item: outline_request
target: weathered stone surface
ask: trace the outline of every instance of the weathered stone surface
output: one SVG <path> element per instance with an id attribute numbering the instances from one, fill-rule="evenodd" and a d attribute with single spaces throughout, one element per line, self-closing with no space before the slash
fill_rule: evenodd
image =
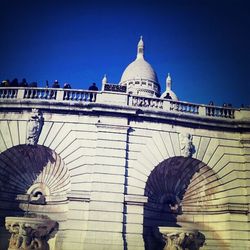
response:
<path id="1" fill-rule="evenodd" d="M 140 97 L 136 99 L 127 94 L 98 92 L 96 102 L 89 102 L 82 97 L 88 92 L 79 90 L 75 93 L 81 100 L 63 100 L 63 89 L 61 95 L 54 97 L 59 99 L 23 99 L 20 92 L 16 98 L 0 98 L 0 180 L 0 197 L 1 221 L 7 216 L 22 215 L 28 209 L 41 214 L 47 214 L 60 225 L 53 243 L 55 249 L 65 250 L 76 249 L 124 249 L 125 245 L 129 250 L 144 249 L 147 236 L 154 243 L 161 242 L 159 233 L 156 229 L 160 226 L 173 226 L 182 221 L 194 223 L 196 229 L 206 236 L 206 244 L 201 249 L 248 249 L 249 180 L 250 156 L 249 146 L 250 136 L 250 110 L 232 109 L 234 116 L 229 116 L 229 109 L 216 107 L 208 113 L 208 106 L 195 104 L 196 112 L 189 112 L 191 104 L 153 98 Z M 32 108 L 39 109 L 43 115 L 44 121 L 37 145 L 26 145 L 28 126 Z M 0 248 L 4 248 L 8 242 L 4 225 L 0 227 Z M 44 196 L 44 202 L 38 202 L 40 193 Z M 39 88 L 39 93 L 45 91 Z"/>

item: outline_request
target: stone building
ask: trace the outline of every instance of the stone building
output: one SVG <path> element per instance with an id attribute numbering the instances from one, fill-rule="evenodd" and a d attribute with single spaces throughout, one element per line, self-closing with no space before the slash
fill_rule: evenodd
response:
<path id="1" fill-rule="evenodd" d="M 0 249 L 26 249 L 54 249 L 58 250 L 87 249 L 131 250 L 148 249 L 188 249 L 232 249 L 250 249 L 249 238 L 250 119 L 250 110 L 204 105 L 179 101 L 172 89 L 170 74 L 166 80 L 166 91 L 161 95 L 157 75 L 151 66 L 144 58 L 144 44 L 140 38 L 136 59 L 125 69 L 119 84 L 108 83 L 107 76 L 103 78 L 101 91 L 70 89 L 26 88 L 0 88 Z"/>

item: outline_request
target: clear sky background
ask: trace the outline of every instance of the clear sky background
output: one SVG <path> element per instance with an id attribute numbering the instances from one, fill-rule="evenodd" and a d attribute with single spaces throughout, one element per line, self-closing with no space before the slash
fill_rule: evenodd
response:
<path id="1" fill-rule="evenodd" d="M 28 82 L 37 81 L 40 86 L 44 86 L 47 79 L 51 84 L 56 78 L 62 86 L 64 82 L 69 82 L 73 88 L 87 89 L 92 82 L 96 82 L 100 89 L 103 74 L 107 74 L 108 82 L 119 83 L 121 76 L 127 65 L 135 59 L 137 45 L 140 35 L 143 35 L 145 47 L 145 59 L 152 65 L 158 76 L 161 85 L 162 93 L 165 89 L 165 78 L 170 71 L 173 82 L 173 90 L 181 100 L 198 103 L 207 103 L 212 100 L 219 105 L 225 102 L 237 106 L 250 104 L 250 1 L 244 0 L 157 0 L 95 1 L 56 1 L 0 0 L 0 27 L 1 31 L 0 54 L 0 78 L 11 80 L 16 77 L 21 81 L 25 77 Z"/>

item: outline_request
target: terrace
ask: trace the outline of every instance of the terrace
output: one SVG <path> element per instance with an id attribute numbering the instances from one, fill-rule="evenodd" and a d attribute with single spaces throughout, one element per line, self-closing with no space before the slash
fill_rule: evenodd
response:
<path id="1" fill-rule="evenodd" d="M 106 84 L 103 91 L 95 91 L 75 89 L 49 88 L 44 88 L 36 87 L 38 88 L 24 87 L 0 87 L 0 102 L 6 104 L 11 101 L 17 100 L 18 102 L 33 101 L 35 103 L 38 101 L 49 102 L 50 104 L 71 103 L 87 103 L 85 104 L 91 103 L 108 104 L 131 107 L 136 107 L 145 110 L 165 111 L 173 113 L 186 114 L 203 117 L 209 117 L 217 119 L 224 119 L 233 120 L 242 119 L 250 120 L 250 109 L 215 106 L 199 104 L 160 98 L 153 98 L 127 94 L 125 86 Z"/>

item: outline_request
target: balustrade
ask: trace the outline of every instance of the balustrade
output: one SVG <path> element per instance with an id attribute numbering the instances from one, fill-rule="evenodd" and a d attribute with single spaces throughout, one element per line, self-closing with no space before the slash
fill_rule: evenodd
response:
<path id="1" fill-rule="evenodd" d="M 233 119 L 234 117 L 234 109 L 226 107 L 218 107 L 210 106 L 206 106 L 206 114 L 207 116 L 218 117 L 229 118 Z"/>
<path id="2" fill-rule="evenodd" d="M 46 99 L 55 100 L 57 95 L 57 89 L 41 88 L 26 88 L 24 92 L 24 99 Z"/>
<path id="3" fill-rule="evenodd" d="M 64 90 L 64 93 L 63 100 L 80 101 L 90 101 L 94 102 L 96 101 L 96 97 L 97 93 L 95 91 L 91 91 L 73 90 Z"/>
<path id="4" fill-rule="evenodd" d="M 190 103 L 175 101 L 170 101 L 170 110 L 181 112 L 196 114 L 200 113 L 199 112 L 199 105 L 194 104 Z"/>
<path id="5" fill-rule="evenodd" d="M 0 99 L 32 99 L 61 101 L 96 102 L 97 95 L 105 95 L 105 91 L 101 93 L 97 91 L 85 90 L 70 89 L 40 88 L 6 87 L 2 87 L 0 90 Z M 207 116 L 219 118 L 223 118 L 234 119 L 235 115 L 235 109 L 228 107 L 207 106 L 184 102 L 164 99 L 130 95 L 127 95 L 128 105 L 138 107 L 153 108 L 176 112 L 193 114 L 201 116 Z M 117 93 L 118 96 L 122 93 Z M 99 99 L 100 101 L 103 99 Z"/>
<path id="6" fill-rule="evenodd" d="M 163 107 L 163 100 L 162 100 L 158 98 L 151 98 L 135 96 L 132 96 L 132 106 L 145 107 L 149 107 L 162 109 Z"/>
<path id="7" fill-rule="evenodd" d="M 16 88 L 0 88 L 0 98 L 8 98 L 10 99 L 17 98 L 18 89 Z"/>

